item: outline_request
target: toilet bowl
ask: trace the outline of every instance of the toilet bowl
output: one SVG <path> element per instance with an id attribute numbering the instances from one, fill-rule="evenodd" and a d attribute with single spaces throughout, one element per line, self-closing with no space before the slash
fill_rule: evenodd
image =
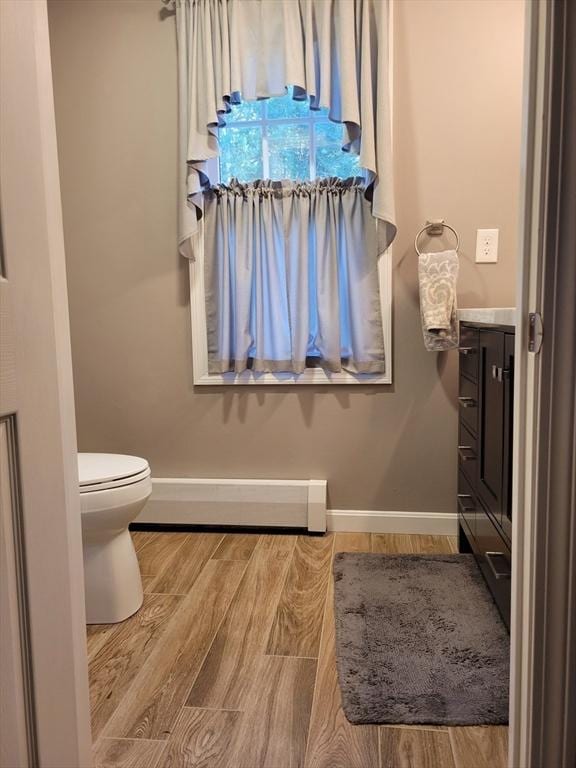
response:
<path id="1" fill-rule="evenodd" d="M 114 454 L 79 453 L 78 460 L 84 563 L 86 618 L 88 624 L 121 622 L 139 609 L 143 600 L 143 590 L 138 562 L 128 526 L 139 514 L 151 493 L 150 468 L 146 460 L 138 457 Z"/>

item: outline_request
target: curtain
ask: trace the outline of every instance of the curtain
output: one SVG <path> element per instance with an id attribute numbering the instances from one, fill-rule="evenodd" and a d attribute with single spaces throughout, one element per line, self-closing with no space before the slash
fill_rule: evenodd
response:
<path id="1" fill-rule="evenodd" d="M 209 366 L 209 373 L 253 371 L 301 373 L 308 366 L 320 366 L 331 372 L 381 373 L 385 371 L 384 344 L 380 309 L 376 224 L 365 196 L 362 179 L 330 178 L 307 183 L 270 181 L 216 186 L 205 194 L 205 284 Z"/>
<path id="2" fill-rule="evenodd" d="M 295 99 L 308 99 L 312 108 L 328 107 L 330 119 L 344 124 L 344 149 L 358 153 L 367 177 L 365 196 L 370 201 L 372 214 L 382 222 L 380 238 L 383 249 L 391 243 L 396 231 L 392 193 L 391 137 L 390 130 L 388 0 L 176 0 L 180 113 L 181 191 L 180 247 L 184 255 L 192 256 L 194 239 L 202 212 L 202 191 L 210 185 L 210 163 L 218 154 L 217 129 L 223 125 L 231 104 L 253 99 L 284 95 L 286 86 L 293 85 Z"/>

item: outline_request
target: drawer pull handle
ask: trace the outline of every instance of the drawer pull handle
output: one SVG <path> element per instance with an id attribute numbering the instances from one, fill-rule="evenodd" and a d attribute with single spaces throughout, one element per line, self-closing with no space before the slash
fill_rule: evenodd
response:
<path id="1" fill-rule="evenodd" d="M 492 378 L 496 380 L 501 383 L 505 379 L 509 378 L 510 374 L 510 369 L 506 369 L 493 365 L 492 368 Z"/>
<path id="2" fill-rule="evenodd" d="M 459 445 L 458 447 L 458 451 L 460 459 L 464 462 L 473 460 L 477 459 L 476 454 L 471 446 Z M 466 454 L 465 451 L 471 452 Z"/>
<path id="3" fill-rule="evenodd" d="M 475 347 L 459 347 L 459 352 L 463 355 L 465 356 L 473 354 L 477 352 L 477 348 Z"/>
<path id="4" fill-rule="evenodd" d="M 505 558 L 502 552 L 485 552 L 485 557 L 488 564 L 496 580 L 509 579 L 511 575 L 510 571 L 508 570 L 504 572 L 497 570 L 492 558 Z"/>
<path id="5" fill-rule="evenodd" d="M 475 507 L 474 505 L 467 507 L 464 502 L 464 499 L 473 499 L 469 494 L 457 494 L 457 501 L 460 508 L 463 513 L 470 513 L 475 511 Z"/>
<path id="6" fill-rule="evenodd" d="M 476 401 L 474 398 L 470 397 L 459 396 L 458 399 L 463 408 L 471 408 L 476 407 Z"/>

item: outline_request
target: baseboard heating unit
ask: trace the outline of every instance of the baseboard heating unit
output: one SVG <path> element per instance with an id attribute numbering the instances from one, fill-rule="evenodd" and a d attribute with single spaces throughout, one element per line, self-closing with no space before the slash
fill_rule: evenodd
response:
<path id="1" fill-rule="evenodd" d="M 173 525 L 250 526 L 254 527 L 303 528 L 311 532 L 324 532 L 326 528 L 327 480 L 276 480 L 169 478 L 157 478 L 152 481 L 152 494 L 144 509 L 135 521 L 136 524 Z"/>

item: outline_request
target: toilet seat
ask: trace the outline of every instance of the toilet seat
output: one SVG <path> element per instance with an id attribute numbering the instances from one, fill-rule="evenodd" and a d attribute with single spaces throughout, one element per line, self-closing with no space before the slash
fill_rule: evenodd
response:
<path id="1" fill-rule="evenodd" d="M 151 471 L 147 461 L 139 457 L 127 455 L 91 453 L 78 453 L 79 490 L 81 494 L 90 493 L 118 488 L 138 483 L 150 477 Z"/>

